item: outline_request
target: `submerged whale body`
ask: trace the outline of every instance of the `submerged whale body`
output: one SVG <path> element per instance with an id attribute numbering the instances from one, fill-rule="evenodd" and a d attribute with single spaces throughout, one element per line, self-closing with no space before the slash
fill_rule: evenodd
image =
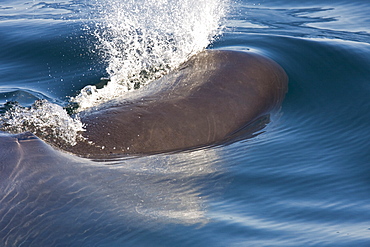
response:
<path id="1" fill-rule="evenodd" d="M 86 126 L 86 131 L 82 133 L 87 141 L 81 141 L 75 146 L 65 148 L 70 152 L 83 156 L 95 156 L 111 154 L 146 154 L 167 152 L 190 149 L 199 147 L 224 143 L 241 134 L 245 134 L 247 127 L 256 121 L 264 118 L 274 109 L 279 106 L 287 90 L 287 76 L 281 67 L 269 59 L 256 54 L 231 51 L 207 50 L 193 57 L 179 68 L 135 93 L 129 98 L 124 100 L 111 102 L 94 111 L 82 113 L 81 120 Z"/>
<path id="2" fill-rule="evenodd" d="M 175 159 L 168 160 L 164 157 L 143 157 L 127 160 L 122 160 L 118 163 L 96 162 L 78 157 L 55 149 L 31 133 L 12 135 L 0 133 L 0 247 L 29 246 L 126 246 L 129 238 L 136 234 L 145 234 L 157 228 L 159 223 L 203 224 L 207 221 L 202 205 L 204 196 L 200 197 L 196 192 L 209 182 L 214 170 L 210 168 L 212 162 L 208 162 L 199 169 L 199 165 L 189 164 L 185 167 L 180 165 L 188 159 L 187 153 L 174 155 Z M 208 160 L 209 154 L 202 153 L 192 157 Z M 212 183 L 212 191 L 216 188 Z M 152 169 L 156 172 L 147 172 Z"/>

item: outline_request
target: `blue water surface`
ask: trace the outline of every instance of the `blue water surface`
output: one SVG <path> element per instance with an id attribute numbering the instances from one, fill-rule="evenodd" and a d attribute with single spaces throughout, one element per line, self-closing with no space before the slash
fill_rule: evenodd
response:
<path id="1" fill-rule="evenodd" d="M 251 51 L 270 57 L 285 69 L 289 77 L 289 89 L 280 111 L 272 116 L 272 122 L 256 137 L 229 145 L 191 153 L 149 157 L 134 161 L 126 160 L 118 165 L 141 164 L 154 174 L 164 164 L 194 174 L 190 177 L 168 178 L 168 184 L 177 188 L 170 192 L 174 201 L 185 208 L 175 220 L 162 219 L 160 211 L 166 211 L 166 203 L 154 205 L 162 208 L 142 211 L 139 217 L 128 211 L 124 221 L 119 221 L 122 212 L 94 218 L 88 227 L 103 221 L 109 231 L 102 228 L 90 235 L 82 234 L 86 225 L 71 232 L 63 229 L 62 219 L 48 236 L 69 233 L 50 243 L 61 246 L 370 246 L 370 16 L 370 3 L 366 1 L 321 1 L 310 0 L 300 1 L 280 0 L 246 1 L 239 0 L 231 4 L 224 34 L 208 48 Z M 92 51 L 95 40 L 84 31 L 92 6 L 85 1 L 41 1 L 1 0 L 0 5 L 0 113 L 6 112 L 6 102 L 15 101 L 26 107 L 38 99 L 45 99 L 63 105 L 84 86 L 97 83 L 106 75 L 104 62 Z M 115 185 L 128 188 L 127 197 L 150 191 L 151 184 L 165 183 L 166 179 L 147 181 L 148 185 L 137 185 L 132 180 Z M 199 204 L 197 217 L 203 219 L 188 223 L 184 219 L 194 217 L 186 214 L 187 203 Z M 43 234 L 38 235 L 16 246 L 36 246 Z M 132 208 L 141 209 L 133 199 L 118 198 Z M 9 246 L 13 236 L 4 234 L 1 241 Z M 162 191 L 155 191 L 153 186 L 149 194 L 156 198 Z M 203 169 L 209 169 L 206 173 L 197 172 Z M 135 224 L 139 220 L 146 224 Z"/>

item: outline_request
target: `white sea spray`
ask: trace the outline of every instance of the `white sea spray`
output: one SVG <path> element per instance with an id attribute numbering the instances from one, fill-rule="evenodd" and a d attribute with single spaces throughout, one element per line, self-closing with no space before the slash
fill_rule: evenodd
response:
<path id="1" fill-rule="evenodd" d="M 98 89 L 94 86 L 89 86 L 81 90 L 80 94 L 71 100 L 79 104 L 78 112 L 102 103 L 114 98 L 121 97 L 126 92 L 139 88 L 175 68 L 192 56 L 207 47 L 222 31 L 222 21 L 227 11 L 227 1 L 221 0 L 134 0 L 124 1 L 106 0 L 102 1 L 97 0 L 95 10 L 100 11 L 94 22 L 94 26 L 89 27 L 90 31 L 97 39 L 96 49 L 100 52 L 107 64 L 107 70 L 110 80 L 105 87 Z"/>
<path id="2" fill-rule="evenodd" d="M 51 141 L 54 143 L 62 144 L 75 145 L 77 141 L 81 137 L 78 132 L 80 131 L 84 131 L 83 125 L 78 116 L 73 117 L 69 116 L 65 110 L 60 106 L 49 102 L 45 100 L 38 100 L 30 107 L 23 107 L 16 105 L 9 109 L 0 119 L 0 124 L 1 130 L 13 133 L 20 133 L 28 131 L 33 133 L 44 139 Z"/>

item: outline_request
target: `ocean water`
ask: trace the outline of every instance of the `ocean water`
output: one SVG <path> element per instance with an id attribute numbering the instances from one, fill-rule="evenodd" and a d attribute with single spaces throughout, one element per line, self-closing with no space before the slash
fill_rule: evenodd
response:
<path id="1" fill-rule="evenodd" d="M 203 49 L 222 49 L 255 52 L 271 58 L 281 65 L 289 75 L 289 90 L 279 112 L 272 115 L 270 123 L 255 137 L 224 146 L 185 152 L 102 162 L 74 157 L 42 145 L 18 163 L 32 172 L 52 167 L 56 177 L 23 180 L 21 175 L 7 174 L 5 167 L 13 165 L 11 159 L 1 159 L 0 242 L 2 246 L 370 246 L 370 22 L 368 1 L 293 1 L 285 0 L 245 1 L 170 1 L 48 0 L 42 1 L 0 0 L 0 103 L 1 123 L 8 123 L 7 114 L 15 107 L 19 110 L 11 126 L 18 126 L 25 119 L 35 125 L 42 116 L 54 120 L 41 123 L 61 127 L 57 135 L 74 139 L 72 128 L 79 128 L 78 119 L 71 118 L 66 112 L 94 106 L 111 98 L 122 96 L 160 76 Z M 1 157 L 11 154 L 11 147 L 7 148 L 8 133 L 4 128 L 0 137 Z M 26 110 L 38 100 L 46 100 L 49 107 Z M 90 85 L 105 84 L 107 80 L 101 78 L 111 78 L 102 90 Z M 45 148 L 49 154 L 48 160 L 39 158 Z M 50 194 L 47 200 L 31 200 L 36 193 L 38 199 Z M 15 196 L 7 192 L 10 188 L 17 188 Z M 27 209 L 27 213 L 18 213 L 22 207 Z M 19 133 L 28 129 L 15 128 Z"/>

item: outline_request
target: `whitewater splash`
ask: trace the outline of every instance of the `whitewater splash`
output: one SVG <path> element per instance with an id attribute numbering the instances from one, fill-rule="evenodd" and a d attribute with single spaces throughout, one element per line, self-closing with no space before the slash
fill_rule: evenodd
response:
<path id="1" fill-rule="evenodd" d="M 38 100 L 30 107 L 23 107 L 16 105 L 12 106 L 0 119 L 0 125 L 2 130 L 14 133 L 20 133 L 28 131 L 42 137 L 43 139 L 58 143 L 60 145 L 75 145 L 78 138 L 84 138 L 77 133 L 80 131 L 84 131 L 83 125 L 78 116 L 70 117 L 67 113 L 61 106 L 51 103 L 46 100 Z"/>
<path id="2" fill-rule="evenodd" d="M 80 136 L 78 132 L 83 131 L 83 126 L 78 117 L 79 112 L 116 98 L 123 97 L 128 92 L 138 88 L 166 74 L 169 70 L 174 69 L 190 57 L 206 48 L 222 32 L 222 22 L 227 12 L 228 0 L 127 0 L 123 1 L 111 0 L 96 0 L 92 15 L 92 21 L 86 25 L 86 30 L 97 39 L 94 51 L 99 53 L 107 65 L 107 72 L 109 76 L 109 81 L 104 87 L 99 89 L 93 85 L 87 86 L 81 90 L 80 94 L 70 100 L 75 107 L 74 111 L 78 115 L 71 116 L 60 106 L 43 100 L 30 107 L 14 106 L 0 118 L 0 130 L 15 133 L 30 131 L 44 139 L 58 139 L 58 142 L 73 145 Z"/>
<path id="3" fill-rule="evenodd" d="M 91 32 L 99 41 L 96 46 L 107 63 L 107 71 L 110 80 L 104 88 L 98 90 L 95 86 L 89 86 L 83 89 L 79 95 L 71 100 L 78 103 L 80 111 L 121 96 L 126 92 L 137 89 L 180 65 L 190 57 L 207 47 L 221 32 L 223 19 L 226 15 L 227 5 L 226 1 L 218 0 L 154 0 L 108 1 L 98 0 L 97 5 L 102 19 L 97 20 L 92 28 Z"/>

